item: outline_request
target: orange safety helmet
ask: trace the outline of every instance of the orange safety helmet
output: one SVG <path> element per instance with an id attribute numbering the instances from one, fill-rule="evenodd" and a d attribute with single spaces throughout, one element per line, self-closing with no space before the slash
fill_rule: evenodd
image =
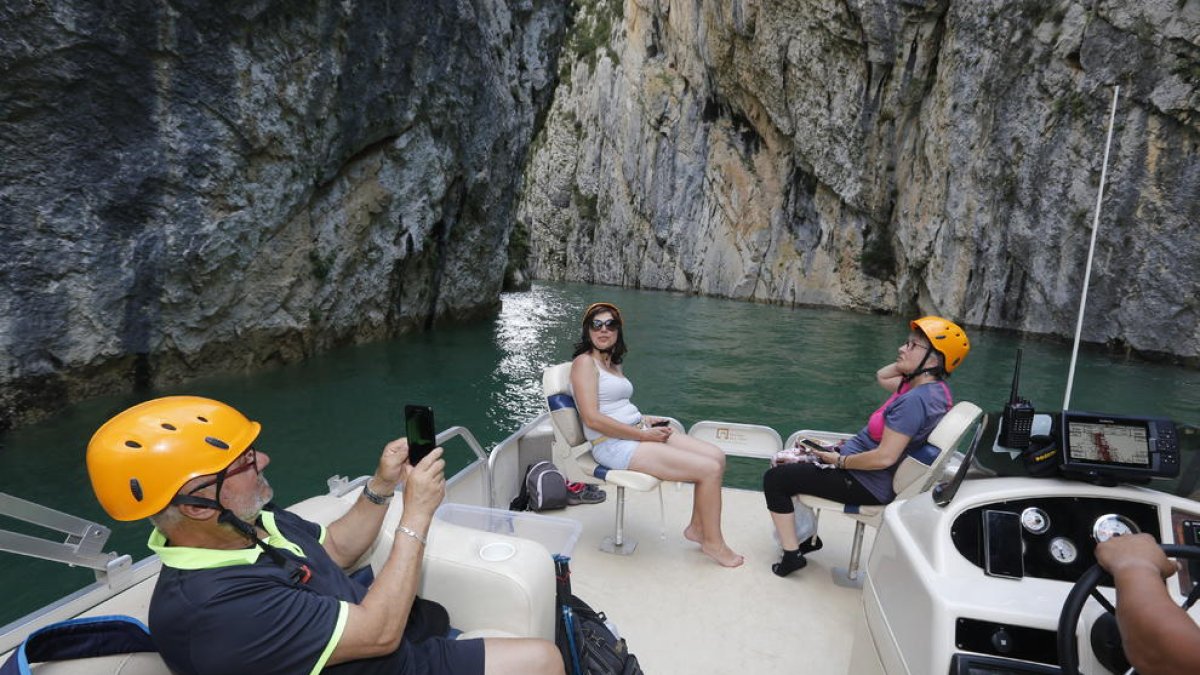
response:
<path id="1" fill-rule="evenodd" d="M 261 426 L 230 406 L 214 400 L 192 396 L 174 396 L 151 400 L 130 408 L 112 418 L 97 430 L 89 442 L 86 459 L 88 471 L 94 492 L 105 511 L 116 520 L 131 521 L 149 517 L 166 508 L 182 486 L 195 477 L 217 473 L 232 463 L 259 435 Z"/>
<path id="2" fill-rule="evenodd" d="M 925 316 L 909 322 L 911 329 L 920 331 L 930 342 L 933 348 L 943 356 L 944 362 L 944 368 L 947 373 L 953 372 L 966 357 L 970 349 L 970 344 L 966 332 L 959 326 L 953 322 L 938 316 Z"/>

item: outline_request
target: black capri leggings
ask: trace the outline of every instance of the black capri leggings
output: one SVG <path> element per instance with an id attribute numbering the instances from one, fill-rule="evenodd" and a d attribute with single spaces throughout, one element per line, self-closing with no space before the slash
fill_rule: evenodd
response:
<path id="1" fill-rule="evenodd" d="M 763 476 L 763 490 L 768 510 L 775 513 L 794 513 L 792 495 L 807 494 L 844 503 L 877 505 L 883 503 L 853 477 L 851 473 L 845 470 L 818 468 L 815 464 L 801 462 L 781 465 L 768 469 Z"/>

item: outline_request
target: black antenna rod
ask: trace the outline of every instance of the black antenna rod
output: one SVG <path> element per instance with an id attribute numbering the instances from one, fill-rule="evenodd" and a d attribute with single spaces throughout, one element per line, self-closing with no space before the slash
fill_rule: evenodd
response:
<path id="1" fill-rule="evenodd" d="M 1010 399 L 1010 403 L 1016 403 L 1018 400 L 1019 380 L 1021 363 L 1022 349 L 1018 347 L 1017 351 Z"/>

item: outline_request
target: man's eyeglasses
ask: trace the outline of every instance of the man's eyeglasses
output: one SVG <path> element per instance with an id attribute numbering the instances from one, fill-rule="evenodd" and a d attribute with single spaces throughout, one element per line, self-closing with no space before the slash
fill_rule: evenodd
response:
<path id="1" fill-rule="evenodd" d="M 902 346 L 907 350 L 911 350 L 919 348 L 925 349 L 927 350 L 931 348 L 930 346 L 920 342 L 913 339 L 908 339 Z"/>
<path id="2" fill-rule="evenodd" d="M 188 491 L 187 495 L 192 495 L 199 491 L 215 485 L 236 475 L 252 469 L 257 473 L 258 469 L 256 452 L 254 448 L 250 447 L 224 469 L 216 474 L 216 477 Z"/>
<path id="3" fill-rule="evenodd" d="M 619 330 L 620 324 L 618 320 L 609 318 L 611 319 L 606 320 L 592 319 L 590 322 L 590 329 L 599 331 L 602 328 L 607 328 L 611 330 Z"/>

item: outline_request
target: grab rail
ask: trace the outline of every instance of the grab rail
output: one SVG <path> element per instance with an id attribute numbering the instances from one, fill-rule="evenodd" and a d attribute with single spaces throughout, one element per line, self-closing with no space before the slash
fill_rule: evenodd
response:
<path id="1" fill-rule="evenodd" d="M 448 441 L 454 438 L 462 438 L 475 455 L 478 461 L 484 462 L 486 467 L 488 455 L 470 430 L 462 426 L 453 426 L 437 434 L 435 442 L 438 446 L 442 446 Z M 341 497 L 364 484 L 370 479 L 369 475 L 356 478 L 352 480 L 344 476 L 336 475 L 327 480 L 328 491 L 330 495 Z M 488 498 L 492 493 L 492 476 L 490 471 L 484 470 Z M 455 479 L 451 477 L 449 484 Z"/>
<path id="2" fill-rule="evenodd" d="M 44 538 L 0 529 L 0 551 L 4 551 L 95 570 L 97 581 L 119 586 L 119 579 L 132 565 L 132 558 L 128 555 L 101 552 L 112 531 L 99 524 L 4 493 L 0 493 L 0 515 L 66 534 L 66 540 L 60 543 Z"/>

